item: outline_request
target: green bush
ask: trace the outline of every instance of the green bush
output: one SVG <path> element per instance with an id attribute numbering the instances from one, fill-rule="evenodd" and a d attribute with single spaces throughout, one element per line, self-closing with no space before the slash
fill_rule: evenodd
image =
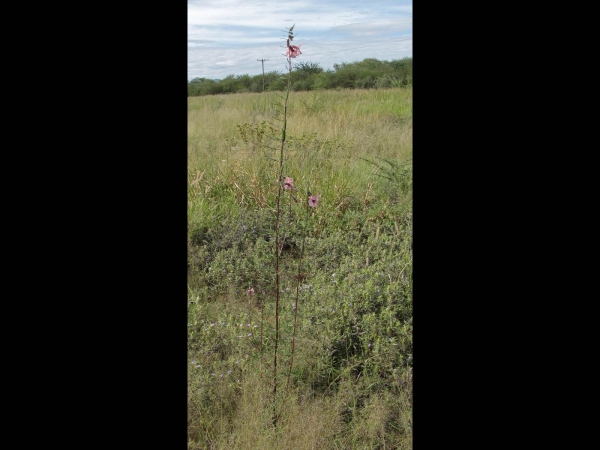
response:
<path id="1" fill-rule="evenodd" d="M 359 62 L 334 64 L 334 70 L 324 71 L 317 63 L 298 61 L 293 64 L 291 84 L 293 91 L 305 91 L 323 89 L 335 89 L 356 88 L 365 89 L 378 88 L 401 87 L 412 85 L 412 57 L 397 60 L 381 61 L 370 57 Z M 263 74 L 254 76 L 244 75 L 230 75 L 217 82 L 202 78 L 197 78 L 188 82 L 188 96 L 212 95 L 228 93 L 263 92 Z M 264 91 L 283 91 L 287 89 L 288 79 L 287 72 L 271 71 L 264 74 Z"/>

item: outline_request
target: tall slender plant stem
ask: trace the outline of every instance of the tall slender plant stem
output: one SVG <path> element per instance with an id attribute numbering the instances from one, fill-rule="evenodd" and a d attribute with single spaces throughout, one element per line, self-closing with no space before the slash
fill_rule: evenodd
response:
<path id="1" fill-rule="evenodd" d="M 302 280 L 301 271 L 301 264 L 303 260 L 307 230 L 309 211 L 308 201 L 306 201 L 306 219 L 304 223 L 303 237 L 300 256 L 297 267 L 296 286 L 296 294 L 294 308 L 294 313 L 293 328 L 291 346 L 291 353 L 290 362 L 286 386 L 286 390 L 288 390 L 293 366 L 295 343 L 296 328 L 299 305 L 299 286 Z M 310 196 L 310 192 L 307 188 L 307 193 L 306 198 Z"/>
<path id="2" fill-rule="evenodd" d="M 278 191 L 276 207 L 275 240 L 275 283 L 276 287 L 275 304 L 275 331 L 274 348 L 273 371 L 273 395 L 274 409 L 277 390 L 277 357 L 279 337 L 279 311 L 280 289 L 280 274 L 279 269 L 280 251 L 279 236 L 281 205 L 281 197 L 283 185 L 283 158 L 286 135 L 287 117 L 287 105 L 289 97 L 291 78 L 291 72 L 292 68 L 291 59 L 288 57 L 289 70 L 288 85 L 283 107 L 283 124 L 280 151 L 278 177 Z M 277 416 L 274 415 L 273 421 L 275 426 L 277 422 Z"/>
<path id="3" fill-rule="evenodd" d="M 285 236 L 280 240 L 280 226 L 282 218 L 281 203 L 282 190 L 284 189 L 283 171 L 284 161 L 283 157 L 286 137 L 287 119 L 287 106 L 291 87 L 292 65 L 291 58 L 301 54 L 299 47 L 290 44 L 293 40 L 293 26 L 289 29 L 287 41 L 287 49 L 286 53 L 288 66 L 288 80 L 286 94 L 283 105 L 283 122 L 279 160 L 278 177 L 278 190 L 276 203 L 275 238 L 275 286 L 276 290 L 275 297 L 275 331 L 273 365 L 273 389 L 272 393 L 273 401 L 273 411 L 272 422 L 274 427 L 277 427 L 278 420 L 276 395 L 277 393 L 277 356 L 280 333 L 279 330 L 280 290 L 280 260 Z M 291 202 L 290 204 L 290 213 L 291 211 Z"/>

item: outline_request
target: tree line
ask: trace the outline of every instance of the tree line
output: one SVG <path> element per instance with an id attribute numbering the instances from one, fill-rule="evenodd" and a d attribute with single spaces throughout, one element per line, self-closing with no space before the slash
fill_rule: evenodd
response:
<path id="1" fill-rule="evenodd" d="M 298 91 L 305 91 L 321 89 L 350 88 L 380 88 L 399 87 L 412 85 L 412 57 L 406 57 L 401 59 L 386 61 L 382 61 L 372 58 L 367 58 L 360 62 L 334 64 L 334 70 L 323 70 L 318 63 L 306 62 L 298 62 L 293 64 L 291 80 L 291 90 Z M 198 96 L 231 93 L 256 92 L 271 91 L 282 91 L 287 89 L 288 73 L 281 71 L 270 71 L 253 76 L 247 75 L 230 75 L 218 81 L 204 78 L 195 78 L 188 82 L 188 96 Z"/>

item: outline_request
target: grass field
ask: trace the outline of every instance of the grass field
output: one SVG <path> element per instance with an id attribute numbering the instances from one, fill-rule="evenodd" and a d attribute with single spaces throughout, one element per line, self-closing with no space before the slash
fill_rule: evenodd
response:
<path id="1" fill-rule="evenodd" d="M 385 89 L 290 92 L 287 113 L 287 126 L 284 150 L 284 176 L 293 178 L 295 191 L 283 191 L 280 204 L 279 277 L 275 278 L 275 224 L 279 189 L 278 176 L 283 98 L 277 93 L 250 93 L 188 98 L 188 449 L 412 449 L 412 88 Z M 277 367 L 274 360 L 277 284 L 280 304 Z M 319 195 L 318 207 L 309 208 L 306 202 L 307 193 Z M 277 381 L 277 394 L 273 396 L 274 374 Z"/>

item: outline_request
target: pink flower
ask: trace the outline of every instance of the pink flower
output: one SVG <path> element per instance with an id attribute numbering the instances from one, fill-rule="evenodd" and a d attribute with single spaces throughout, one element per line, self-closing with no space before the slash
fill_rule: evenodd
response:
<path id="1" fill-rule="evenodd" d="M 309 204 L 309 206 L 313 207 L 317 207 L 318 205 L 319 199 L 319 195 L 313 195 L 308 198 Z"/>
<path id="2" fill-rule="evenodd" d="M 292 190 L 294 186 L 293 183 L 293 179 L 290 177 L 286 177 L 284 184 L 284 189 L 287 190 Z"/>
<path id="3" fill-rule="evenodd" d="M 303 53 L 300 50 L 300 46 L 303 44 L 299 44 L 298 46 L 293 45 L 289 45 L 288 48 L 287 52 L 286 50 L 285 56 L 288 56 L 292 58 L 295 58 L 299 55 Z"/>
<path id="4" fill-rule="evenodd" d="M 253 288 L 251 288 L 246 291 L 246 295 L 251 296 L 251 295 L 255 295 L 255 292 Z"/>

